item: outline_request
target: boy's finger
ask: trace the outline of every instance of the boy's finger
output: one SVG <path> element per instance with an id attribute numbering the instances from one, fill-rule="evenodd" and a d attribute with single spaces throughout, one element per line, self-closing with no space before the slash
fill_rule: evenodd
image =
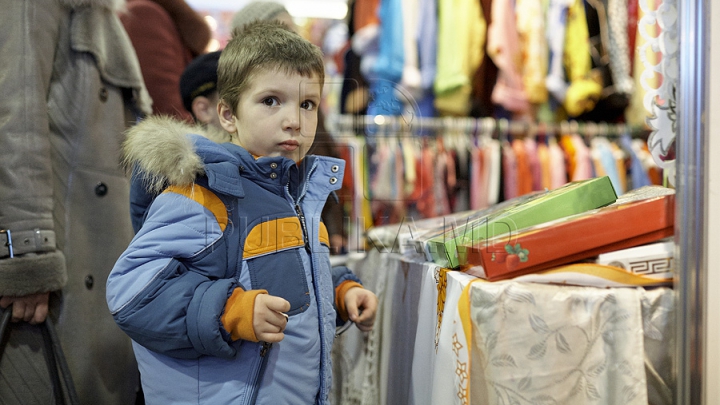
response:
<path id="1" fill-rule="evenodd" d="M 260 333 L 260 334 L 255 337 L 257 337 L 259 341 L 263 341 L 269 343 L 276 343 L 282 341 L 284 338 L 284 333 L 281 332 L 277 333 L 272 333 L 266 332 L 264 333 Z"/>

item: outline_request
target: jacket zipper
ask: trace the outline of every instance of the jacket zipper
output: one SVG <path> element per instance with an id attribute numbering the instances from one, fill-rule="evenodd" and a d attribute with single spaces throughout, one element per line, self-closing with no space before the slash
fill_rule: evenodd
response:
<path id="1" fill-rule="evenodd" d="M 309 237 L 306 222 L 305 217 L 301 207 L 299 203 L 295 203 L 295 208 L 299 218 L 303 234 L 304 243 L 306 251 L 309 253 L 311 250 L 309 241 Z"/>
<path id="2" fill-rule="evenodd" d="M 252 386 L 253 391 L 250 400 L 249 404 L 252 405 L 256 404 L 257 397 L 259 390 L 259 386 L 262 378 L 269 358 L 267 355 L 272 346 L 272 343 L 263 342 L 259 352 L 260 359 L 260 363 L 259 368 Z"/>

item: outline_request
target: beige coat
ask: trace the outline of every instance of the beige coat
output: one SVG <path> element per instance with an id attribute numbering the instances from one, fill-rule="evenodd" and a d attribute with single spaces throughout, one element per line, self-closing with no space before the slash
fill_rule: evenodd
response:
<path id="1" fill-rule="evenodd" d="M 10 259 L 8 247 L 0 246 L 0 295 L 23 295 L 36 292 L 57 291 L 51 297 L 51 316 L 57 320 L 59 334 L 82 404 L 132 404 L 137 386 L 137 371 L 129 340 L 116 326 L 108 311 L 105 299 L 105 284 L 109 271 L 132 237 L 128 208 L 128 180 L 120 166 L 120 147 L 123 131 L 138 113 L 150 111 L 150 100 L 144 87 L 135 53 L 116 15 L 117 0 L 0 0 L 0 153 L 0 229 L 10 230 L 16 257 Z M 45 370 L 45 363 L 37 357 L 39 336 L 36 329 L 26 324 L 15 326 L 0 361 L 0 403 L 48 403 L 44 380 L 31 380 L 22 372 L 31 369 Z M 130 106 L 135 115 L 126 113 Z"/>

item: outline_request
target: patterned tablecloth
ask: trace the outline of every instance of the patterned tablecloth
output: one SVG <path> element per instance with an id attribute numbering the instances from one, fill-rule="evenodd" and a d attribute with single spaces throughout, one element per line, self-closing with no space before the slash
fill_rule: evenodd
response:
<path id="1" fill-rule="evenodd" d="M 667 287 L 639 287 L 612 280 L 595 277 L 591 286 L 558 285 L 558 272 L 544 280 L 538 277 L 489 283 L 465 273 L 443 269 L 422 259 L 371 250 L 362 258 L 350 259 L 348 264 L 378 296 L 380 304 L 375 330 L 366 334 L 354 328 L 337 338 L 334 348 L 334 388 L 331 399 L 334 404 L 398 405 L 403 404 L 602 404 L 672 404 L 672 371 L 674 347 L 674 303 L 672 290 Z"/>

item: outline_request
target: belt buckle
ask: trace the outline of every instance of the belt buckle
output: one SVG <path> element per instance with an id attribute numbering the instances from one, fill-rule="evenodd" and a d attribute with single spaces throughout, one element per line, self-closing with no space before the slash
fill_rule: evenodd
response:
<path id="1" fill-rule="evenodd" d="M 11 231 L 8 229 L 2 229 L 4 230 L 0 230 L 0 234 L 4 233 L 6 236 L 7 241 L 6 241 L 5 245 L 8 249 L 9 254 L 9 258 L 14 258 L 12 239 Z"/>

